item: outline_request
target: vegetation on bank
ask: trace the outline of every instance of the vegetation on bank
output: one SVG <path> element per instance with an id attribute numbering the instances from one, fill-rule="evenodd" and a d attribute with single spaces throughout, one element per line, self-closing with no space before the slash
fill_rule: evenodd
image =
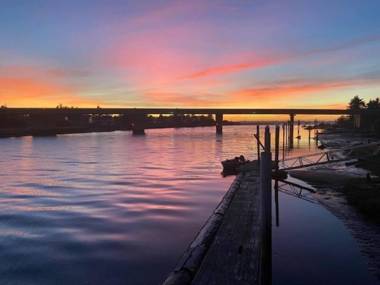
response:
<path id="1" fill-rule="evenodd" d="M 348 203 L 356 209 L 367 219 L 380 225 L 380 178 L 380 154 L 374 155 L 376 154 L 363 157 L 358 156 L 359 161 L 356 166 L 369 171 L 369 172 L 366 178 L 361 178 L 351 179 L 344 184 L 341 190 L 344 193 Z M 352 111 L 360 111 L 360 126 L 359 130 L 368 134 L 380 137 L 380 102 L 379 98 L 369 100 L 367 104 L 360 96 L 355 96 L 349 103 L 347 108 Z M 337 121 L 337 126 L 341 128 L 350 129 L 354 129 L 354 115 L 349 116 L 342 116 Z"/>
<path id="2" fill-rule="evenodd" d="M 345 184 L 342 190 L 346 197 L 347 201 L 350 205 L 354 207 L 367 219 L 380 225 L 380 186 L 379 181 L 369 181 L 363 178 L 357 178 L 349 181 Z"/>
<path id="3" fill-rule="evenodd" d="M 370 99 L 367 104 L 363 99 L 358 96 L 354 96 L 349 103 L 347 108 L 352 111 L 359 111 L 361 115 L 360 116 L 360 130 L 367 131 L 371 132 L 379 136 L 380 136 L 380 99 L 378 98 L 374 99 Z M 349 129 L 354 128 L 354 116 L 343 116 L 338 119 L 337 124 L 338 127 L 348 128 Z"/>

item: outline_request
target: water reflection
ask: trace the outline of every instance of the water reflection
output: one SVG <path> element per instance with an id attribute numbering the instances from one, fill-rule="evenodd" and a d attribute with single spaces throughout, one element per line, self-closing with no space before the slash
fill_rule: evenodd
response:
<path id="1" fill-rule="evenodd" d="M 215 128 L 147 130 L 147 136 L 132 136 L 129 132 L 65 135 L 56 137 L 5 139 L 0 140 L 1 155 L 0 160 L 0 284 L 158 284 L 164 279 L 193 237 L 218 203 L 234 177 L 222 178 L 220 161 L 241 154 L 252 160 L 256 152 L 253 136 L 256 126 L 225 126 L 223 137 L 215 137 Z M 299 217 L 287 214 L 287 208 L 294 206 L 280 194 L 281 206 L 281 229 L 292 228 L 293 222 L 300 224 Z M 302 139 L 287 154 L 301 155 L 316 150 L 315 145 L 310 145 L 301 129 Z M 280 242 L 290 241 L 286 236 Z"/>
<path id="2" fill-rule="evenodd" d="M 275 182 L 273 187 L 274 197 L 272 237 L 273 266 L 272 271 L 273 284 L 347 284 L 380 284 L 369 272 L 366 259 L 360 252 L 358 245 L 344 226 L 343 223 L 325 209 L 314 199 L 312 194 L 314 190 L 311 186 L 299 180 L 289 177 L 290 183 Z"/>

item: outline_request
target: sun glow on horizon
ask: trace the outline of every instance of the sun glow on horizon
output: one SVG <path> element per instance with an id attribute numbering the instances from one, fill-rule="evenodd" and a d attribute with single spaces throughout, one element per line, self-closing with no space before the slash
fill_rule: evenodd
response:
<path id="1" fill-rule="evenodd" d="M 0 12 L 5 24 L 0 27 L 4 39 L 0 43 L 0 105 L 11 107 L 54 107 L 58 105 L 81 107 L 164 107 L 267 108 L 344 108 L 351 97 L 358 95 L 366 99 L 378 96 L 380 89 L 380 60 L 377 55 L 380 51 L 380 21 L 375 12 L 379 5 L 375 0 L 360 4 L 355 2 L 330 4 L 326 1 L 306 4 L 288 0 L 281 4 L 271 1 L 260 3 L 241 1 L 192 1 L 191 5 L 182 1 L 165 1 L 154 3 L 142 1 L 112 1 L 108 4 L 98 0 L 94 0 L 91 4 L 68 1 L 57 6 L 48 1 L 43 6 L 27 1 L 17 7 L 7 3 Z M 59 7 L 62 18 L 53 18 L 48 15 L 56 13 Z M 41 29 L 31 29 L 38 18 Z M 66 14 L 71 21 L 62 21 Z M 23 22 L 15 20 L 22 14 Z M 359 12 L 366 15 L 365 21 Z M 336 14 L 337 10 L 345 12 Z"/>

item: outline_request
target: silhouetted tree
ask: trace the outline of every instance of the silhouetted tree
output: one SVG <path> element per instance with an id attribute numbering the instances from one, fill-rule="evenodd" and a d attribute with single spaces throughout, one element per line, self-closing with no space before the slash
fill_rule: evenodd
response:
<path id="1" fill-rule="evenodd" d="M 367 107 L 368 110 L 373 110 L 380 109 L 380 102 L 379 98 L 375 98 L 377 99 L 372 99 L 368 102 Z"/>
<path id="2" fill-rule="evenodd" d="M 348 109 L 355 111 L 357 111 L 365 108 L 366 106 L 365 101 L 361 98 L 358 96 L 354 96 L 356 97 L 352 98 L 348 106 Z"/>

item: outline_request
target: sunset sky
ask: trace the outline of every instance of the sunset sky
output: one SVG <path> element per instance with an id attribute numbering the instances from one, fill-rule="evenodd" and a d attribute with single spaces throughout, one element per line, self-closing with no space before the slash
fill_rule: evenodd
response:
<path id="1" fill-rule="evenodd" d="M 344 108 L 351 97 L 357 94 L 366 99 L 380 96 L 380 0 L 321 0 L 317 1 L 297 0 L 194 0 L 190 1 L 70 0 L 55 1 L 49 0 L 1 0 L 0 19 L 0 105 L 5 104 L 9 107 L 54 107 L 59 104 L 72 106 L 105 107 L 236 107 L 279 108 L 284 107 L 303 108 Z"/>

